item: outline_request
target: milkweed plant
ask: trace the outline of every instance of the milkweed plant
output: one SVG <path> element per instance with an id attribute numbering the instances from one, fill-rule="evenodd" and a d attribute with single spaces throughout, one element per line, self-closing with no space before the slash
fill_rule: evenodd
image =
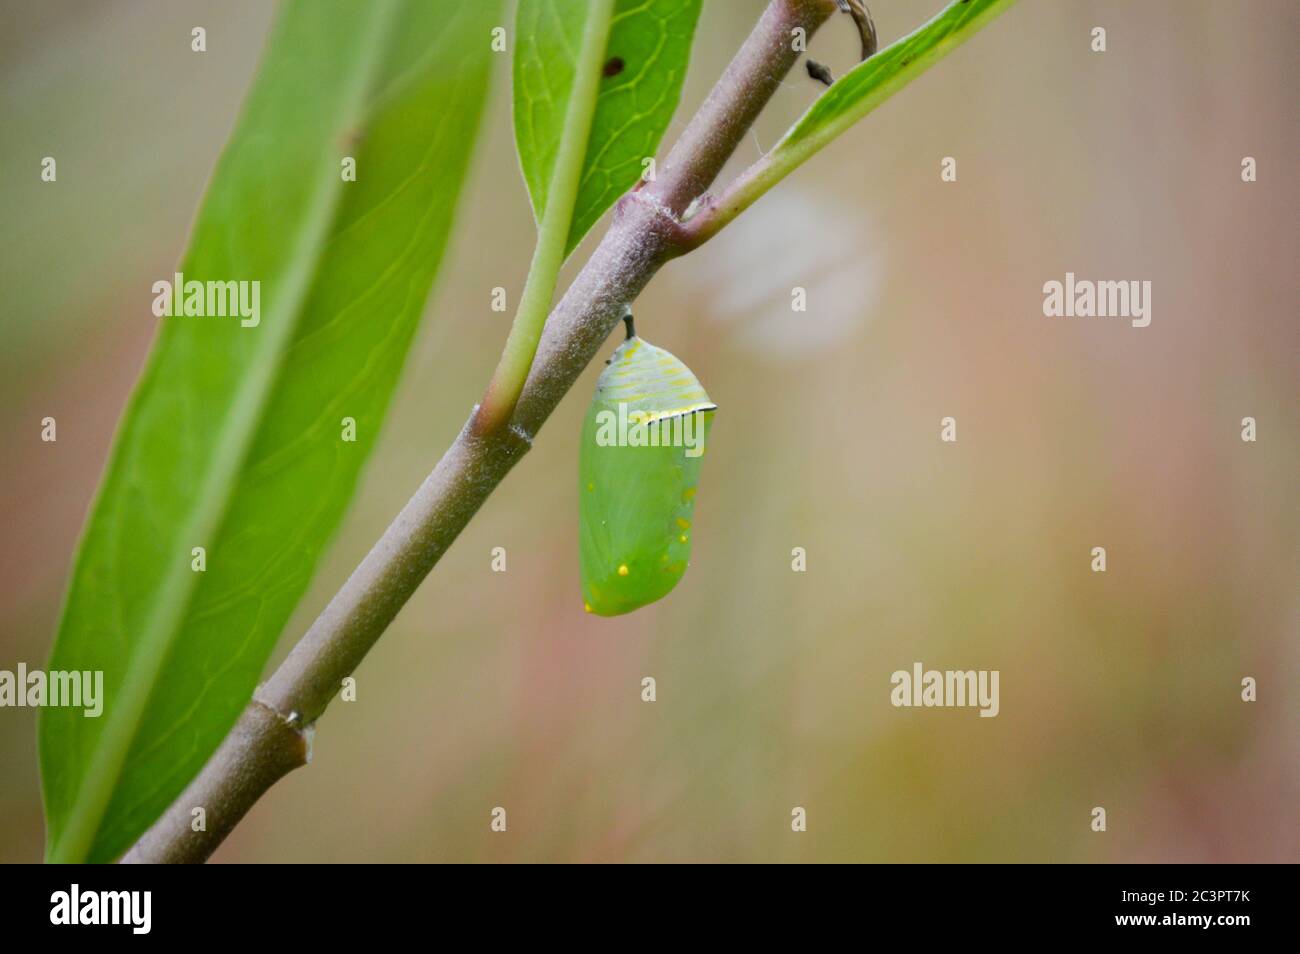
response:
<path id="1" fill-rule="evenodd" d="M 704 467 L 716 409 L 687 361 L 653 344 L 655 319 L 634 304 L 663 263 L 696 250 L 790 173 L 1010 6 L 1013 0 L 956 0 L 882 44 L 862 0 L 771 0 L 671 149 L 660 148 L 680 97 L 703 0 L 518 0 L 510 20 L 500 0 L 283 0 L 240 116 L 211 177 L 178 268 L 154 288 L 159 333 L 124 414 L 73 567 L 49 670 L 104 672 L 103 711 L 94 719 L 73 708 L 44 708 L 38 730 L 50 862 L 205 860 L 267 789 L 308 759 L 317 722 L 331 701 L 355 687 L 353 671 L 482 504 L 532 444 L 541 426 L 621 321 L 627 334 L 606 358 L 566 486 L 578 489 L 581 593 L 572 593 L 574 611 L 619 616 L 669 596 L 689 563 L 696 507 L 709 505 Z M 262 673 L 349 502 L 386 410 L 446 248 L 491 84 L 507 59 L 518 163 L 538 227 L 533 257 L 499 361 L 463 429 L 334 597 L 268 678 Z M 769 151 L 720 188 L 713 182 L 771 96 L 797 65 L 809 107 Z M 826 24 L 857 32 L 863 59 L 841 71 L 806 59 L 807 38 Z M 589 232 L 607 218 L 604 234 L 562 296 L 555 296 L 559 270 Z"/>

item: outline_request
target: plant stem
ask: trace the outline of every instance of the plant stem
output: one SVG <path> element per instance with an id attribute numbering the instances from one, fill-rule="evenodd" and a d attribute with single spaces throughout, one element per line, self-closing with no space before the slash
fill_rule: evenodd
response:
<path id="1" fill-rule="evenodd" d="M 426 480 L 270 679 L 260 687 L 237 725 L 188 788 L 126 855 L 124 862 L 199 862 L 206 859 L 262 794 L 284 774 L 308 760 L 311 727 L 417 587 L 493 490 L 531 445 L 536 434 L 633 301 L 663 264 L 703 241 L 682 218 L 688 206 L 707 189 L 800 55 L 790 40 L 799 27 L 809 36 L 836 10 L 835 0 L 773 0 L 660 168 L 657 180 L 620 198 L 609 231 L 544 324 L 508 427 L 477 427 L 478 408 Z M 207 831 L 191 831 L 191 809 L 201 806 L 207 811 Z"/>
<path id="2" fill-rule="evenodd" d="M 560 139 L 538 229 L 538 239 L 512 327 L 500 359 L 475 418 L 475 428 L 480 434 L 495 430 L 509 422 L 535 356 L 565 252 L 599 90 L 602 62 L 607 46 L 613 11 L 613 0 L 592 0 L 589 7 Z"/>

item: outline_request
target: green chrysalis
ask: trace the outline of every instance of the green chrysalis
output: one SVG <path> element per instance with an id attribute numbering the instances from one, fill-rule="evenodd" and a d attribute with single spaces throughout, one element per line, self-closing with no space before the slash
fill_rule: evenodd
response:
<path id="1" fill-rule="evenodd" d="M 676 356 L 637 337 L 629 314 L 627 339 L 616 349 L 598 381 L 595 396 L 584 423 L 580 453 L 580 567 L 585 610 L 605 617 L 627 613 L 664 597 L 682 577 L 689 562 L 692 521 L 698 476 L 715 407 L 692 372 Z"/>

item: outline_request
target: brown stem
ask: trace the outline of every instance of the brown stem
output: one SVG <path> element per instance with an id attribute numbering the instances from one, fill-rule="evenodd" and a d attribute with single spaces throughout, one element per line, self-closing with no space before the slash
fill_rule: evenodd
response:
<path id="1" fill-rule="evenodd" d="M 478 434 L 468 423 L 423 484 L 269 680 L 262 686 L 229 736 L 179 798 L 123 858 L 124 862 L 203 862 L 266 790 L 288 771 L 308 761 L 310 728 L 421 582 L 501 480 L 528 449 L 538 431 L 635 298 L 664 263 L 692 246 L 679 221 L 686 208 L 708 188 L 799 56 L 791 40 L 796 27 L 811 36 L 836 8 L 834 0 L 773 0 L 650 183 L 620 199 L 609 231 L 550 316 L 509 428 Z M 205 811 L 207 831 L 193 832 L 194 808 Z"/>

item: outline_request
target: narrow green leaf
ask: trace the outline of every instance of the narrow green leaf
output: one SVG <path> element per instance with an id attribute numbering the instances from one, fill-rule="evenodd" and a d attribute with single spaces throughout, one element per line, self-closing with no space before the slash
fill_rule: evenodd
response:
<path id="1" fill-rule="evenodd" d="M 603 61 L 604 70 L 565 253 L 571 252 L 600 217 L 643 173 L 643 160 L 653 156 L 678 104 L 702 0 L 618 0 Z M 585 0 L 520 0 L 516 21 L 517 42 L 513 64 L 515 138 L 521 165 L 537 221 L 542 220 L 569 95 L 572 91 L 579 40 L 588 10 Z"/>
<path id="2" fill-rule="evenodd" d="M 930 21 L 906 37 L 866 60 L 834 82 L 772 150 L 771 165 L 782 165 L 781 154 L 799 154 L 799 162 L 841 133 L 1012 4 L 1015 0 L 956 0 Z"/>
<path id="3" fill-rule="evenodd" d="M 922 27 L 862 62 L 832 84 L 769 152 L 744 171 L 727 187 L 720 198 L 712 199 L 684 224 L 697 244 L 709 239 L 784 178 L 872 110 L 966 40 L 1016 0 L 955 0 Z"/>
<path id="4" fill-rule="evenodd" d="M 45 708 L 40 716 L 40 749 L 47 822 L 47 857 L 54 861 L 109 861 L 127 847 L 183 789 L 234 723 L 354 490 L 360 467 L 372 447 L 446 243 L 488 84 L 491 31 L 500 22 L 498 3 L 449 0 L 292 0 L 282 10 L 240 119 L 215 170 L 181 266 L 185 281 L 260 281 L 260 322 L 245 328 L 238 317 L 167 317 L 122 422 L 79 552 L 50 669 L 103 671 L 105 704 L 99 719 L 74 708 Z M 356 181 L 343 181 L 344 158 L 356 159 Z M 194 570 L 196 547 L 204 548 L 205 570 Z M 344 418 L 355 420 L 355 441 L 346 440 Z"/>

